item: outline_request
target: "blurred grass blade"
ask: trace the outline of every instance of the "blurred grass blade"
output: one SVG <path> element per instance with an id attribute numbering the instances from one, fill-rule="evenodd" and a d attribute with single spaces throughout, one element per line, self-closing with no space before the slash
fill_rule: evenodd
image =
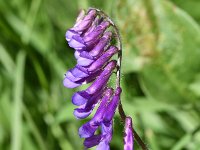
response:
<path id="1" fill-rule="evenodd" d="M 6 50 L 1 44 L 0 42 L 0 61 L 9 73 L 10 74 L 14 73 L 13 72 L 14 67 L 15 65 L 10 55 Z"/>
<path id="2" fill-rule="evenodd" d="M 191 140 L 192 139 L 192 135 L 189 133 L 185 135 L 173 146 L 175 147 L 172 147 L 172 150 L 182 150 L 187 144 L 188 146 L 188 144 Z"/>
<path id="3" fill-rule="evenodd" d="M 32 118 L 28 110 L 25 105 L 21 106 L 23 107 L 22 110 L 23 108 L 24 115 L 28 123 L 29 127 L 32 132 L 32 133 L 35 138 L 39 148 L 41 149 L 39 150 L 47 150 L 47 149 L 40 133 L 36 125 L 35 124 L 35 123 Z"/>
<path id="4" fill-rule="evenodd" d="M 25 55 L 26 55 L 24 51 L 22 50 L 18 53 L 17 57 L 16 68 L 14 76 L 14 80 L 13 99 L 14 99 L 13 104 L 13 111 L 12 126 L 11 149 L 12 150 L 21 150 L 21 140 L 22 132 L 21 134 L 22 126 L 22 109 L 23 97 L 24 79 L 25 57 L 26 59 Z"/>

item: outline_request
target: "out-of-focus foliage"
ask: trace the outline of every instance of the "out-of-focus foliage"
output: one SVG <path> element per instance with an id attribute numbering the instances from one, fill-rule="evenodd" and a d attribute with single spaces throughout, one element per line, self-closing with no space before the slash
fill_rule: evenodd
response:
<path id="1" fill-rule="evenodd" d="M 16 150 L 83 150 L 82 142 L 77 133 L 78 127 L 87 120 L 80 121 L 75 119 L 73 115 L 73 111 L 74 107 L 71 103 L 71 97 L 75 90 L 65 89 L 62 85 L 63 74 L 76 63 L 73 54 L 73 50 L 68 47 L 64 37 L 66 29 L 73 25 L 79 9 L 83 8 L 94 7 L 102 9 L 111 16 L 118 26 L 122 34 L 123 46 L 122 85 L 123 90 L 122 97 L 122 102 L 126 113 L 133 117 L 135 130 L 138 131 L 151 150 L 200 150 L 200 68 L 200 29 L 199 25 L 200 21 L 200 0 L 194 0 L 111 0 L 107 1 L 91 0 L 51 0 L 47 1 L 43 0 L 12 0 L 8 1 L 2 0 L 0 4 L 0 92 L 0 149 L 5 150 L 11 149 Z M 119 150 L 123 149 L 122 133 L 123 127 L 118 116 L 115 120 L 113 140 L 111 144 L 111 149 L 115 150 Z M 136 143 L 136 149 L 139 149 Z"/>

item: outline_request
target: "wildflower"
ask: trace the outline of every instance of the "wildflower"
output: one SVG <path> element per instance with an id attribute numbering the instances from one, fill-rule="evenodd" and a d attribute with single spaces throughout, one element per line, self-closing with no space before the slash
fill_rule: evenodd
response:
<path id="1" fill-rule="evenodd" d="M 111 20 L 100 14 L 98 10 L 94 9 L 90 9 L 86 14 L 85 11 L 81 11 L 78 17 L 74 26 L 67 31 L 65 36 L 69 46 L 75 50 L 74 55 L 77 61 L 77 63 L 74 68 L 71 69 L 66 72 L 65 77 L 63 81 L 64 86 L 68 88 L 75 88 L 84 84 L 92 83 L 86 89 L 81 91 L 77 91 L 72 97 L 72 103 L 78 107 L 74 109 L 74 116 L 78 119 L 83 119 L 89 116 L 92 112 L 95 106 L 99 105 L 94 115 L 91 120 L 82 125 L 79 129 L 78 133 L 81 138 L 85 138 L 84 143 L 84 147 L 89 148 L 97 145 L 97 150 L 110 150 L 110 143 L 112 139 L 113 131 L 113 118 L 120 101 L 120 97 L 122 90 L 118 81 L 115 90 L 109 87 L 108 80 L 116 68 L 118 76 L 120 74 L 119 69 L 120 67 L 116 60 L 112 60 L 112 56 L 118 53 L 121 48 L 116 46 L 111 43 L 112 37 L 114 39 L 112 30 L 107 31 L 111 25 L 113 27 Z M 127 142 L 133 142 L 133 138 L 129 136 L 131 136 L 131 128 L 129 128 L 130 120 L 127 119 L 126 125 L 127 129 L 125 129 L 126 136 L 124 137 L 126 150 L 133 148 Z M 101 130 L 100 134 L 96 134 L 96 131 L 100 129 Z"/>

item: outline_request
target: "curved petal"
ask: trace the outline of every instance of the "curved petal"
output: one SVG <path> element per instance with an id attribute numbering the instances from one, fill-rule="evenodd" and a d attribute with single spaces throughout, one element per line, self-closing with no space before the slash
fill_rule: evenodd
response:
<path id="1" fill-rule="evenodd" d="M 118 48 L 114 46 L 111 46 L 106 52 L 95 61 L 89 66 L 88 71 L 91 72 L 95 71 L 97 68 L 102 68 L 107 61 L 115 54 L 118 52 Z"/>
<path id="2" fill-rule="evenodd" d="M 112 34 L 112 32 L 108 31 L 104 33 L 104 34 L 98 43 L 89 53 L 90 55 L 94 57 L 98 57 L 100 54 L 101 56 L 101 54 L 104 50 L 106 46 L 109 42 L 111 38 Z"/>
<path id="3" fill-rule="evenodd" d="M 75 88 L 81 85 L 82 84 L 76 83 L 72 81 L 67 78 L 64 78 L 63 83 L 64 86 L 68 88 Z"/>
<path id="4" fill-rule="evenodd" d="M 93 94 L 101 90 L 106 84 L 109 79 L 109 78 L 111 75 L 113 70 L 114 70 L 116 66 L 116 62 L 117 61 L 113 60 L 109 62 L 103 70 L 97 79 L 93 82 L 91 86 L 86 89 L 86 90 L 89 94 Z"/>
<path id="5" fill-rule="evenodd" d="M 90 96 L 87 92 L 83 91 L 78 91 L 80 92 L 76 92 L 72 97 L 72 102 L 73 104 L 78 106 L 83 105 L 84 105 L 91 96 L 91 94 Z"/>
<path id="6" fill-rule="evenodd" d="M 85 139 L 84 141 L 84 145 L 86 148 L 90 148 L 95 146 L 99 144 L 101 140 L 102 136 L 100 135 L 94 135 L 90 137 Z"/>
<path id="7" fill-rule="evenodd" d="M 66 32 L 65 37 L 68 42 L 71 40 L 72 40 L 73 36 L 78 35 L 80 34 L 75 31 L 71 29 L 70 29 Z"/>
<path id="8" fill-rule="evenodd" d="M 92 136 L 92 134 L 93 136 L 95 132 L 98 128 L 98 126 L 92 125 L 91 126 L 90 122 L 85 123 L 87 124 L 82 125 L 79 129 L 79 136 L 82 138 L 87 138 Z"/>
<path id="9" fill-rule="evenodd" d="M 79 50 L 80 51 L 85 49 L 86 47 L 86 46 L 83 39 L 81 39 L 83 38 L 79 36 L 81 35 L 75 35 L 73 36 L 72 36 L 71 40 L 68 42 L 69 46 L 75 49 L 75 50 Z"/>
<path id="10" fill-rule="evenodd" d="M 87 14 L 83 19 L 82 15 L 84 14 L 80 14 L 80 16 L 77 22 L 73 28 L 73 30 L 77 31 L 78 32 L 82 32 L 90 27 L 96 16 L 96 10 L 89 10 Z"/>

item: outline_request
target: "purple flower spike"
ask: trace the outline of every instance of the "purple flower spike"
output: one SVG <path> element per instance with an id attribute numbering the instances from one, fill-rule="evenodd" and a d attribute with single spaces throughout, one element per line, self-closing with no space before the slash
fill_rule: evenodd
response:
<path id="1" fill-rule="evenodd" d="M 91 8 L 85 14 L 85 11 L 81 11 L 76 21 L 75 25 L 66 32 L 65 37 L 69 46 L 75 50 L 74 53 L 77 63 L 74 68 L 68 70 L 63 81 L 64 87 L 73 88 L 92 82 L 85 90 L 79 91 L 72 96 L 72 103 L 78 107 L 74 109 L 74 116 L 78 119 L 83 119 L 89 116 L 97 105 L 99 105 L 91 120 L 82 125 L 79 129 L 79 135 L 81 138 L 85 138 L 84 145 L 86 149 L 96 146 L 96 150 L 110 150 L 110 143 L 112 139 L 113 131 L 113 120 L 115 113 L 120 101 L 120 97 L 122 90 L 120 87 L 120 78 L 122 54 L 121 50 L 122 46 L 121 40 L 117 26 L 113 22 L 103 11 L 95 8 Z M 122 107 L 118 110 L 123 122 L 125 118 L 124 150 L 133 150 L 134 138 L 131 117 L 127 117 Z M 109 87 L 108 81 L 115 69 L 116 67 L 116 85 L 117 87 L 115 91 Z M 118 53 L 118 57 L 117 60 L 112 56 Z M 100 133 L 96 135 L 96 133 L 100 128 Z M 115 33 L 115 37 L 111 35 Z M 113 39 L 116 43 L 112 43 Z"/>
<path id="2" fill-rule="evenodd" d="M 94 135 L 94 133 L 97 129 L 103 120 L 103 116 L 105 111 L 106 111 L 106 106 L 113 93 L 113 89 L 109 88 L 105 91 L 104 95 L 105 94 L 103 98 L 102 97 L 102 101 L 93 118 L 88 122 L 79 128 L 79 133 L 80 137 L 85 138 L 87 138 L 93 135 Z"/>
<path id="3" fill-rule="evenodd" d="M 93 62 L 89 68 L 88 69 L 89 72 L 93 72 L 94 71 L 98 68 L 102 68 L 102 67 L 112 56 L 118 52 L 118 48 L 114 46 L 111 46 L 105 53 L 94 62 Z"/>
<path id="4" fill-rule="evenodd" d="M 134 138 L 133 133 L 132 122 L 132 118 L 130 117 L 126 117 L 125 123 L 125 127 L 124 142 L 124 150 L 133 150 Z"/>
<path id="5" fill-rule="evenodd" d="M 105 67 L 102 72 L 99 76 L 93 83 L 91 86 L 86 89 L 86 90 L 89 94 L 93 94 L 99 91 L 100 91 L 100 88 L 101 90 L 103 86 L 104 87 L 109 79 L 109 78 L 111 75 L 113 70 L 115 69 L 116 65 L 117 62 L 114 60 L 113 60 L 109 62 Z"/>

